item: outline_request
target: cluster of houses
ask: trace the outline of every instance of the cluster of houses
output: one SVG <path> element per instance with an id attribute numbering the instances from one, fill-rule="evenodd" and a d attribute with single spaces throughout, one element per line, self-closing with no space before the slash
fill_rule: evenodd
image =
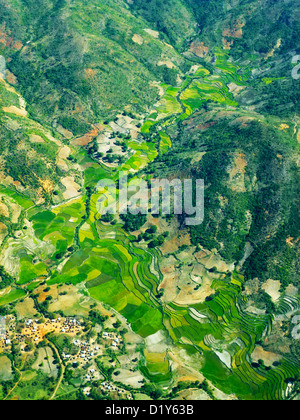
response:
<path id="1" fill-rule="evenodd" d="M 108 393 L 115 392 L 117 392 L 119 396 L 121 396 L 125 397 L 125 395 L 128 400 L 132 400 L 133 398 L 130 392 L 120 388 L 109 382 L 103 382 L 101 385 L 101 390 Z"/>
<path id="2" fill-rule="evenodd" d="M 74 365 L 78 364 L 77 365 L 78 368 L 83 366 L 88 363 L 92 363 L 95 359 L 103 354 L 101 346 L 95 342 L 91 340 L 90 342 L 82 341 L 78 339 L 73 339 L 73 345 L 78 348 L 78 353 L 72 355 L 67 353 L 63 353 L 62 355 L 65 361 Z M 111 348 L 116 350 L 121 348 L 123 344 L 122 337 L 118 333 L 112 332 L 102 332 L 102 339 L 104 340 L 104 344 L 108 344 Z M 87 373 L 86 380 L 99 379 L 96 369 L 92 369 Z"/>
<path id="3" fill-rule="evenodd" d="M 102 383 L 101 384 L 101 391 L 104 393 L 110 393 L 114 392 L 118 394 L 118 396 L 124 399 L 131 400 L 133 400 L 132 394 L 128 391 L 120 388 L 109 382 L 104 382 Z M 87 387 L 83 389 L 83 393 L 87 396 L 90 396 L 91 388 L 92 387 Z"/>
<path id="4" fill-rule="evenodd" d="M 75 336 L 82 332 L 83 328 L 78 320 L 74 318 L 59 318 L 45 321 L 45 323 L 40 324 L 35 320 L 29 319 L 25 321 L 25 325 L 21 332 L 16 331 L 16 319 L 11 315 L 1 319 L 0 325 L 0 352 L 9 351 L 13 340 L 21 344 L 21 349 L 24 350 L 26 346 L 26 342 L 29 338 L 34 344 L 38 344 L 45 339 L 46 334 L 50 333 L 65 334 Z"/>
<path id="5" fill-rule="evenodd" d="M 30 319 L 24 321 L 17 326 L 16 319 L 12 314 L 8 316 L 0 318 L 0 353 L 10 351 L 12 346 L 12 342 L 18 342 L 21 346 L 21 350 L 25 351 L 26 345 L 28 339 L 35 344 L 42 342 L 48 333 L 65 334 L 73 336 L 73 347 L 69 352 L 73 354 L 63 353 L 62 357 L 68 364 L 72 364 L 74 368 L 86 368 L 86 374 L 85 379 L 87 383 L 91 381 L 102 381 L 103 377 L 96 363 L 96 358 L 103 355 L 103 351 L 104 347 L 114 350 L 121 349 L 124 344 L 122 336 L 117 332 L 109 332 L 105 331 L 101 333 L 100 342 L 93 339 L 86 341 L 86 339 L 79 339 L 77 335 L 81 335 L 83 331 L 83 327 L 80 321 L 74 318 L 60 318 L 48 320 L 41 324 L 38 321 Z M 116 386 L 112 383 L 108 382 L 102 382 L 100 388 L 103 393 L 116 393 L 120 398 L 131 400 L 133 398 L 130 392 Z M 83 391 L 86 396 L 90 395 L 91 388 L 87 386 Z"/>
<path id="6" fill-rule="evenodd" d="M 74 346 L 78 347 L 78 351 L 76 355 L 72 355 L 65 353 L 62 354 L 63 357 L 65 361 L 75 364 L 76 362 L 78 365 L 78 367 L 85 363 L 90 362 L 103 353 L 100 347 L 100 346 L 95 343 L 84 341 L 82 341 L 78 339 L 74 339 L 73 342 Z"/>
<path id="7" fill-rule="evenodd" d="M 123 344 L 122 338 L 118 333 L 112 332 L 105 332 L 102 334 L 102 338 L 109 344 L 110 344 L 113 349 L 120 349 Z"/>
<path id="8" fill-rule="evenodd" d="M 75 355 L 64 353 L 62 355 L 64 359 L 68 364 L 72 364 L 74 368 L 82 368 L 86 369 L 85 379 L 86 383 L 93 381 L 100 381 L 103 377 L 97 366 L 95 359 L 100 356 L 103 356 L 103 350 L 104 346 L 96 341 L 91 338 L 89 342 L 78 339 L 74 339 L 72 343 L 78 350 Z M 112 332 L 103 332 L 102 335 L 103 344 L 108 344 L 110 348 L 115 349 L 121 348 L 123 344 L 122 338 L 118 333 Z M 114 385 L 114 384 L 107 382 L 103 382 L 100 388 L 103 393 L 111 393 L 115 392 L 121 399 L 132 399 L 131 393 Z M 82 392 L 88 397 L 90 396 L 91 388 L 92 387 L 86 386 Z"/>
<path id="9" fill-rule="evenodd" d="M 12 337 L 15 331 L 16 327 L 16 321 L 14 316 L 12 315 L 8 315 L 10 316 L 0 317 L 0 353 L 11 350 L 12 341 Z"/>
<path id="10" fill-rule="evenodd" d="M 58 319 L 46 320 L 46 323 L 40 324 L 33 320 L 29 319 L 26 323 L 25 327 L 22 331 L 21 335 L 25 338 L 26 337 L 33 340 L 37 344 L 43 340 L 46 334 L 51 333 L 74 335 L 74 336 L 78 334 L 82 331 L 82 327 L 80 322 L 74 318 L 56 318 Z"/>

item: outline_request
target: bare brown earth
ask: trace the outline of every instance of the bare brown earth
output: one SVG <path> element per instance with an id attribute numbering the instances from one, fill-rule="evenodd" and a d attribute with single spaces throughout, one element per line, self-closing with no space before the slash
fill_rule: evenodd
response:
<path id="1" fill-rule="evenodd" d="M 88 79 L 95 79 L 96 75 L 97 75 L 97 71 L 96 69 L 88 68 L 86 69 L 85 70 L 85 78 Z"/>
<path id="2" fill-rule="evenodd" d="M 190 51 L 200 58 L 203 58 L 207 56 L 209 52 L 209 47 L 205 46 L 203 42 L 197 40 L 192 42 L 190 47 Z"/>
<path id="3" fill-rule="evenodd" d="M 37 313 L 37 312 L 34 305 L 34 301 L 30 298 L 25 298 L 24 301 L 21 302 L 21 301 L 16 304 L 16 309 L 19 318 L 33 318 Z"/>
<path id="4" fill-rule="evenodd" d="M 144 43 L 144 39 L 139 35 L 138 34 L 134 34 L 132 38 L 132 40 L 133 42 L 139 44 L 137 45 L 142 45 Z"/>
<path id="5" fill-rule="evenodd" d="M 215 291 L 211 288 L 212 280 L 209 276 L 203 277 L 203 281 L 202 285 L 199 290 L 195 291 L 195 284 L 187 285 L 183 287 L 179 294 L 176 298 L 174 302 L 179 305 L 187 305 L 195 303 L 200 303 L 204 302 L 206 298 L 212 295 Z"/>
<path id="6" fill-rule="evenodd" d="M 64 199 L 67 200 L 75 197 L 79 195 L 80 193 L 79 194 L 80 185 L 77 184 L 73 176 L 69 176 L 64 178 L 61 180 L 61 183 L 65 186 L 66 190 L 63 194 Z"/>
<path id="7" fill-rule="evenodd" d="M 227 85 L 231 93 L 233 93 L 234 96 L 238 95 L 241 91 L 245 89 L 245 87 L 243 86 L 236 85 L 236 84 L 232 82 Z"/>
<path id="8" fill-rule="evenodd" d="M 23 44 L 19 41 L 14 39 L 11 34 L 11 31 L 7 29 L 5 23 L 0 27 L 0 45 L 4 46 L 2 47 L 7 47 L 12 49 L 16 51 L 19 51 L 21 48 L 22 50 Z"/>
<path id="9" fill-rule="evenodd" d="M 273 49 L 266 54 L 265 59 L 266 60 L 274 55 L 275 51 L 279 48 L 280 48 L 281 44 L 282 44 L 282 40 L 280 39 L 278 39 L 276 44 Z"/>
<path id="10" fill-rule="evenodd" d="M 275 302 L 280 298 L 281 294 L 279 291 L 281 287 L 281 285 L 280 281 L 275 281 L 270 279 L 262 285 L 262 289 L 272 298 L 273 302 Z"/>
<path id="11" fill-rule="evenodd" d="M 39 181 L 44 191 L 49 195 L 51 195 L 54 189 L 54 185 L 52 181 L 48 179 L 42 180 L 43 179 L 39 179 Z"/>
<path id="12" fill-rule="evenodd" d="M 172 301 L 176 298 L 177 294 L 176 287 L 177 284 L 179 279 L 180 273 L 179 271 L 176 271 L 175 266 L 177 262 L 174 257 L 170 257 L 169 259 L 165 260 L 166 264 L 166 266 L 165 267 L 161 267 L 161 271 L 164 277 L 164 279 L 159 288 L 164 290 L 164 301 L 168 302 Z"/>
<path id="13" fill-rule="evenodd" d="M 157 65 L 160 66 L 165 66 L 169 68 L 170 69 L 174 68 L 176 67 L 174 63 L 169 60 L 161 60 L 159 61 L 158 61 Z"/>
<path id="14" fill-rule="evenodd" d="M 241 192 L 246 192 L 245 183 L 245 175 L 247 164 L 244 153 L 237 153 L 234 157 L 233 165 L 230 171 L 229 175 L 230 177 L 229 184 L 232 191 Z"/>
<path id="15" fill-rule="evenodd" d="M 222 34 L 223 36 L 223 47 L 226 49 L 230 50 L 231 46 L 233 45 L 234 39 L 241 39 L 243 36 L 243 28 L 245 25 L 245 23 L 243 23 L 238 20 L 237 20 L 233 27 L 224 29 Z"/>
<path id="16" fill-rule="evenodd" d="M 15 106 L 11 106 L 9 107 L 3 107 L 3 110 L 4 112 L 14 114 L 23 117 L 27 117 L 27 111 L 25 109 L 21 109 Z"/>
<path id="17" fill-rule="evenodd" d="M 149 34 L 149 35 L 153 36 L 153 37 L 158 39 L 159 37 L 159 32 L 151 29 L 145 29 L 143 30 Z"/>
<path id="18" fill-rule="evenodd" d="M 263 360 L 265 365 L 266 366 L 271 367 L 274 362 L 278 362 L 282 359 L 281 355 L 266 351 L 260 346 L 257 346 L 253 352 L 251 356 L 252 360 L 256 363 L 260 360 Z"/>
<path id="19" fill-rule="evenodd" d="M 195 254 L 197 261 L 201 264 L 208 270 L 212 269 L 212 268 L 216 267 L 218 272 L 223 273 L 229 272 L 233 271 L 234 267 L 234 265 L 232 264 L 228 264 L 224 261 L 221 258 L 217 253 L 216 250 L 209 251 L 204 249 L 202 249 L 202 250 Z"/>
<path id="20" fill-rule="evenodd" d="M 66 146 L 63 146 L 59 151 L 57 159 L 57 164 L 62 170 L 67 171 L 68 171 L 68 168 L 67 159 L 70 155 L 71 154 L 71 150 L 70 147 Z"/>
<path id="21" fill-rule="evenodd" d="M 8 70 L 6 70 L 6 79 L 8 83 L 15 86 L 16 84 L 17 86 L 18 81 L 15 75 Z"/>
<path id="22" fill-rule="evenodd" d="M 245 25 L 245 23 L 240 23 L 242 22 L 237 21 L 233 28 L 228 28 L 224 29 L 222 35 L 226 38 L 236 38 L 241 39 L 243 35 L 243 31 L 242 29 Z"/>
<path id="23" fill-rule="evenodd" d="M 3 202 L 1 201 L 1 197 L 0 199 L 0 215 L 5 217 L 8 218 L 9 216 L 9 211 L 7 205 Z"/>
<path id="24" fill-rule="evenodd" d="M 1 223 L 0 224 L 0 246 L 3 242 L 3 241 L 7 235 L 8 234 L 8 230 L 5 224 Z"/>
<path id="25" fill-rule="evenodd" d="M 30 141 L 33 143 L 45 143 L 44 139 L 40 136 L 39 135 L 31 134 L 29 137 Z"/>
<path id="26" fill-rule="evenodd" d="M 96 124 L 92 129 L 92 130 L 83 136 L 76 139 L 71 142 L 74 146 L 86 146 L 92 142 L 99 134 L 101 131 L 105 130 L 105 127 L 104 126 L 100 124 Z"/>
<path id="27" fill-rule="evenodd" d="M 189 233 L 187 232 L 183 232 L 179 237 L 175 237 L 165 242 L 163 246 L 162 245 L 161 250 L 164 255 L 172 253 L 178 250 L 181 246 L 186 245 L 188 246 L 191 245 L 191 238 Z"/>

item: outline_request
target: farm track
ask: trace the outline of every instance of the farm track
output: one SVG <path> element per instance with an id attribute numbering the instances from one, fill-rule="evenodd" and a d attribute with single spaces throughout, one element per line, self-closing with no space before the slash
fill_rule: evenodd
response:
<path id="1" fill-rule="evenodd" d="M 54 400 L 60 386 L 63 380 L 65 371 L 65 367 L 58 350 L 56 347 L 51 341 L 47 340 L 46 341 L 48 345 L 53 349 L 59 361 L 61 372 L 61 374 L 55 389 L 52 395 L 49 400 Z"/>
<path id="2" fill-rule="evenodd" d="M 19 378 L 15 385 L 13 387 L 9 392 L 4 399 L 4 401 L 8 399 L 13 393 L 17 388 L 22 379 L 22 373 L 21 371 L 25 363 L 27 358 L 27 356 L 26 354 L 23 358 L 22 364 L 21 364 L 20 368 L 21 370 L 20 370 L 15 366 L 15 362 L 13 360 L 13 366 L 15 370 L 16 370 L 19 376 Z"/>

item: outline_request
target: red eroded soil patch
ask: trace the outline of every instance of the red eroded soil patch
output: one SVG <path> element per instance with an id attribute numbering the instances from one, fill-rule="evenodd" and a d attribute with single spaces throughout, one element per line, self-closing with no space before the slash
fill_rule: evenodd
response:
<path id="1" fill-rule="evenodd" d="M 94 140 L 98 135 L 104 128 L 101 124 L 97 124 L 99 125 L 95 125 L 91 131 L 83 136 L 72 141 L 72 144 L 76 146 L 86 146 Z"/>
<path id="2" fill-rule="evenodd" d="M 47 294 L 45 292 L 41 292 L 43 293 L 40 293 L 38 300 L 39 300 L 39 304 L 40 303 L 46 302 L 45 301 L 47 297 Z"/>
<path id="3" fill-rule="evenodd" d="M 216 122 L 208 122 L 210 123 L 203 124 L 196 126 L 196 129 L 199 130 L 204 130 L 208 129 L 216 124 Z"/>
<path id="4" fill-rule="evenodd" d="M 204 112 L 199 112 L 194 114 L 196 118 L 192 118 L 188 121 L 183 122 L 183 124 L 187 126 L 190 131 L 192 132 L 200 130 L 204 130 L 208 129 L 217 123 L 215 122 L 217 121 L 211 121 L 212 117 L 212 113 L 210 112 L 202 113 Z M 203 124 L 198 124 L 199 120 L 197 117 L 201 115 L 203 119 Z"/>
<path id="5" fill-rule="evenodd" d="M 15 43 L 13 47 L 14 49 L 18 51 L 22 49 L 23 45 L 20 41 L 19 41 L 15 42 Z"/>
<path id="6" fill-rule="evenodd" d="M 222 33 L 223 37 L 223 45 L 225 49 L 230 49 L 233 44 L 233 39 L 241 39 L 243 36 L 243 28 L 245 25 L 245 23 L 242 23 L 238 20 L 235 25 L 231 28 L 225 28 Z M 230 40 L 228 38 L 234 38 Z"/>
<path id="7" fill-rule="evenodd" d="M 22 186 L 21 182 L 17 181 L 14 181 L 13 184 L 16 188 L 20 188 Z"/>
<path id="8" fill-rule="evenodd" d="M 16 41 L 11 35 L 11 31 L 10 31 L 5 28 L 5 24 L 3 24 L 0 28 L 0 47 L 5 47 L 18 51 L 23 47 L 23 45 L 20 41 Z"/>
<path id="9" fill-rule="evenodd" d="M 241 39 L 243 35 L 243 29 L 242 29 L 245 25 L 246 24 L 242 23 L 238 20 L 233 27 L 234 28 L 228 28 L 224 29 L 222 35 L 226 38 L 230 37 L 231 38 L 236 38 Z"/>
<path id="10" fill-rule="evenodd" d="M 97 72 L 96 70 L 91 68 L 87 68 L 86 70 L 85 68 L 85 78 L 87 79 L 91 79 L 95 78 L 96 74 L 97 76 Z"/>

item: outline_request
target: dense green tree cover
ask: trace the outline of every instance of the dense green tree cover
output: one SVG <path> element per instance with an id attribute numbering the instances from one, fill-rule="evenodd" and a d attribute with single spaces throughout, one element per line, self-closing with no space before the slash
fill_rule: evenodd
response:
<path id="1" fill-rule="evenodd" d="M 146 222 L 147 220 L 147 216 L 142 214 L 132 215 L 134 214 L 127 213 L 129 214 L 119 216 L 124 223 L 124 228 L 127 232 L 131 232 L 139 230 Z"/>
<path id="2" fill-rule="evenodd" d="M 98 324 L 101 325 L 109 318 L 102 315 L 97 311 L 95 310 L 93 310 L 89 312 L 89 319 L 93 324 L 94 325 Z"/>
<path id="3" fill-rule="evenodd" d="M 296 282 L 298 278 L 297 257 L 297 250 L 287 245 L 286 239 L 298 237 L 300 229 L 299 204 L 300 190 L 299 174 L 293 160 L 293 156 L 296 152 L 297 144 L 291 137 L 271 125 L 254 122 L 241 129 L 239 125 L 232 125 L 228 120 L 222 120 L 207 131 L 191 135 L 188 129 L 182 129 L 175 140 L 175 145 L 169 153 L 158 158 L 148 169 L 161 178 L 176 171 L 205 181 L 205 217 L 202 225 L 190 227 L 192 241 L 194 245 L 200 244 L 208 249 L 216 248 L 225 260 L 237 262 L 243 258 L 246 243 L 250 242 L 255 249 L 244 266 L 246 278 L 273 278 L 280 279 L 284 289 L 290 282 Z M 245 191 L 237 191 L 232 188 L 229 175 L 237 152 L 244 154 L 247 164 L 245 176 Z M 197 164 L 191 164 L 192 155 L 196 151 L 207 152 Z M 183 225 L 186 216 L 184 215 L 179 219 Z M 158 246 L 156 239 L 149 246 Z M 197 116 L 192 123 L 196 124 Z"/>
<path id="4" fill-rule="evenodd" d="M 0 290 L 3 289 L 4 289 L 11 285 L 15 280 L 5 271 L 4 267 L 0 266 Z"/>

